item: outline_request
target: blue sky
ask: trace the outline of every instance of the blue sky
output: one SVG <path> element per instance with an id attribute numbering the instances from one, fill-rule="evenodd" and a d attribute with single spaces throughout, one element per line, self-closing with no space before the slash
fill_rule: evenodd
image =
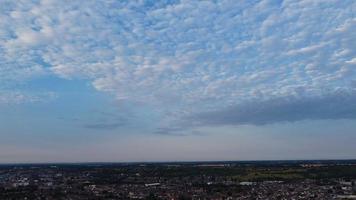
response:
<path id="1" fill-rule="evenodd" d="M 165 0 L 152 1 L 146 0 L 129 1 L 55 0 L 1 0 L 0 8 L 0 162 L 52 162 L 217 160 L 290 159 L 313 159 L 356 158 L 356 147 L 353 143 L 356 138 L 356 2 L 352 0 L 298 0 L 261 0 L 251 1 L 221 0 L 217 1 Z"/>

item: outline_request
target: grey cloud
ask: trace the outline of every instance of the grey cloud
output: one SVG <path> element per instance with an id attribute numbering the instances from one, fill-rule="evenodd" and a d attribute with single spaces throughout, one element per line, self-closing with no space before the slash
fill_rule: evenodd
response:
<path id="1" fill-rule="evenodd" d="M 130 124 L 130 113 L 125 113 L 125 115 L 117 110 L 110 110 L 112 111 L 104 110 L 96 110 L 96 109 L 91 111 L 93 114 L 93 116 L 97 116 L 99 115 L 101 117 L 91 119 L 84 127 L 89 129 L 106 130 L 113 130 L 127 125 Z"/>
<path id="2" fill-rule="evenodd" d="M 331 92 L 322 96 L 306 97 L 291 96 L 274 98 L 266 100 L 256 100 L 233 106 L 220 110 L 208 112 L 203 112 L 192 116 L 186 121 L 192 121 L 199 125 L 240 125 L 244 124 L 261 125 L 282 122 L 293 122 L 303 120 L 313 120 L 336 119 L 356 119 L 356 90 L 350 91 L 339 91 Z"/>
<path id="3" fill-rule="evenodd" d="M 90 129 L 103 130 L 112 130 L 116 129 L 125 125 L 126 124 L 122 122 L 119 122 L 115 123 L 98 123 L 88 124 L 83 127 Z"/>
<path id="4" fill-rule="evenodd" d="M 351 83 L 351 87 L 356 88 L 356 80 L 353 80 Z"/>
<path id="5" fill-rule="evenodd" d="M 188 130 L 186 129 L 190 127 L 179 126 L 181 127 L 176 126 L 178 127 L 164 127 L 158 128 L 152 133 L 162 135 L 178 136 L 182 136 L 197 135 L 204 135 L 204 133 L 200 131 L 196 130 Z"/>
<path id="6" fill-rule="evenodd" d="M 157 128 L 154 132 L 155 134 L 166 135 L 183 136 L 185 136 L 184 132 L 187 131 L 182 127 L 160 127 L 162 128 Z"/>

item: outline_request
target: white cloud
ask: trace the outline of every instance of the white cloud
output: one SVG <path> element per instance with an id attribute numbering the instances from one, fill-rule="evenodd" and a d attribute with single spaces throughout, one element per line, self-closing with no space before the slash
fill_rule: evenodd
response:
<path id="1" fill-rule="evenodd" d="M 48 71 L 65 78 L 85 78 L 92 82 L 93 87 L 98 90 L 112 93 L 116 98 L 144 102 L 148 104 L 159 105 L 158 109 L 168 113 L 188 110 L 192 112 L 209 109 L 215 109 L 257 98 L 269 99 L 278 96 L 298 95 L 298 91 L 311 96 L 321 94 L 323 90 L 346 89 L 355 78 L 355 34 L 356 20 L 354 16 L 356 2 L 351 0 L 339 1 L 277 1 L 263 0 L 258 2 L 225 0 L 217 1 L 178 1 L 174 3 L 167 1 L 87 1 L 2 1 L 0 12 L 0 63 L 1 80 L 22 80 Z"/>

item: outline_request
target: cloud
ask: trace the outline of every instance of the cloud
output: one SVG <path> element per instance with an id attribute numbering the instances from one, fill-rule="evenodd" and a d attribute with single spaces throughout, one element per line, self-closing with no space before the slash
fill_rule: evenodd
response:
<path id="1" fill-rule="evenodd" d="M 25 103 L 34 103 L 47 102 L 56 98 L 58 98 L 56 94 L 52 92 L 43 92 L 31 93 L 20 91 L 8 91 L 0 90 L 0 105 L 13 105 Z"/>
<path id="2" fill-rule="evenodd" d="M 117 129 L 121 127 L 129 126 L 132 121 L 132 113 L 130 113 L 131 110 L 126 111 L 126 112 L 122 110 L 112 110 L 108 111 L 98 110 L 91 110 L 92 114 L 90 115 L 94 117 L 88 122 L 84 125 L 84 128 L 96 130 L 113 130 Z"/>
<path id="3" fill-rule="evenodd" d="M 228 107 L 220 110 L 209 112 L 205 112 L 196 114 L 187 119 L 189 121 L 199 125 L 211 126 L 218 125 L 240 125 L 244 124 L 261 125 L 283 122 L 292 122 L 304 120 L 344 119 L 356 119 L 356 89 L 351 92 L 347 91 L 335 91 L 319 96 L 306 97 L 296 96 L 279 97 L 266 100 L 256 100 Z"/>
<path id="4" fill-rule="evenodd" d="M 83 127 L 90 129 L 103 130 L 112 130 L 116 129 L 125 125 L 125 123 L 119 122 L 115 123 L 102 123 L 88 124 Z"/>
<path id="5" fill-rule="evenodd" d="M 189 129 L 194 127 L 190 125 L 192 124 L 188 125 L 187 122 L 184 126 L 180 126 L 176 125 L 175 127 L 162 127 L 158 128 L 153 131 L 154 134 L 162 135 L 177 136 L 189 136 L 193 135 L 197 136 L 206 135 L 206 133 L 200 130 L 194 129 Z"/>
<path id="6" fill-rule="evenodd" d="M 43 0 L 39 1 L 16 1 L 4 0 L 0 10 L 0 82 L 17 82 L 49 74 L 70 79 L 80 78 L 89 81 L 96 90 L 110 93 L 119 101 L 141 102 L 155 108 L 162 118 L 158 125 L 163 128 L 180 118 L 196 113 L 219 110 L 236 104 L 241 105 L 249 104 L 254 99 L 269 101 L 302 92 L 308 96 L 321 96 L 320 98 L 328 98 L 323 91 L 336 89 L 351 90 L 350 86 L 356 75 L 355 59 L 356 21 L 354 14 L 356 2 L 352 0 L 339 1 L 335 0 L 326 1 L 292 0 L 279 1 L 267 0 L 237 2 L 233 0 L 209 1 L 108 1 L 100 2 L 92 0 L 64 1 Z"/>

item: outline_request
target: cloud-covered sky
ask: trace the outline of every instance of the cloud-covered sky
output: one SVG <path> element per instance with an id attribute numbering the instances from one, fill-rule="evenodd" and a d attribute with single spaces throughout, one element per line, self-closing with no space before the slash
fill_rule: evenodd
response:
<path id="1" fill-rule="evenodd" d="M 210 158 L 204 150 L 217 137 L 226 138 L 228 133 L 235 132 L 236 145 L 244 146 L 239 140 L 248 140 L 252 147 L 259 140 L 274 136 L 272 132 L 282 135 L 289 130 L 304 130 L 307 123 L 317 137 L 300 134 L 300 140 L 310 137 L 324 138 L 321 133 L 329 134 L 332 141 L 342 133 L 332 133 L 322 127 L 315 129 L 312 124 L 326 123 L 338 128 L 343 123 L 350 124 L 343 132 L 344 136 L 354 137 L 356 114 L 356 2 L 352 0 L 217 0 L 198 1 L 192 0 L 144 0 L 130 1 L 108 0 L 103 1 L 87 0 L 0 0 L 0 120 L 0 136 L 11 148 L 16 158 L 0 154 L 0 162 L 26 160 L 19 150 L 58 142 L 60 153 L 72 145 L 79 145 L 84 149 L 89 148 L 91 143 L 100 139 L 120 143 L 129 137 L 133 146 L 139 141 L 154 137 L 162 143 L 172 143 L 163 147 L 177 146 L 170 159 L 166 156 L 138 157 L 131 151 L 127 154 L 134 156 L 111 157 L 116 160 L 151 160 L 200 159 L 184 157 L 188 151 L 183 143 L 201 145 L 201 149 L 193 148 L 190 155 L 202 155 L 201 159 L 239 159 L 279 158 L 288 158 L 288 154 L 259 154 L 260 150 L 248 147 L 251 151 L 235 157 L 218 153 Z M 356 149 L 350 149 L 336 155 L 355 156 Z M 52 157 L 58 160 L 75 160 L 59 153 Z M 327 157 L 323 150 L 316 145 L 316 157 Z M 287 146 L 271 142 L 267 145 L 279 145 L 281 153 Z M 302 154 L 291 154 L 290 158 L 303 158 Z M 28 138 L 29 142 L 24 145 L 21 138 Z M 33 150 L 33 156 L 37 155 L 42 150 Z M 194 137 L 208 142 L 201 144 Z M 81 143 L 85 137 L 89 144 Z M 43 143 L 35 139 L 43 137 Z M 232 150 L 227 147 L 220 152 Z M 110 151 L 106 149 L 99 154 Z"/>

